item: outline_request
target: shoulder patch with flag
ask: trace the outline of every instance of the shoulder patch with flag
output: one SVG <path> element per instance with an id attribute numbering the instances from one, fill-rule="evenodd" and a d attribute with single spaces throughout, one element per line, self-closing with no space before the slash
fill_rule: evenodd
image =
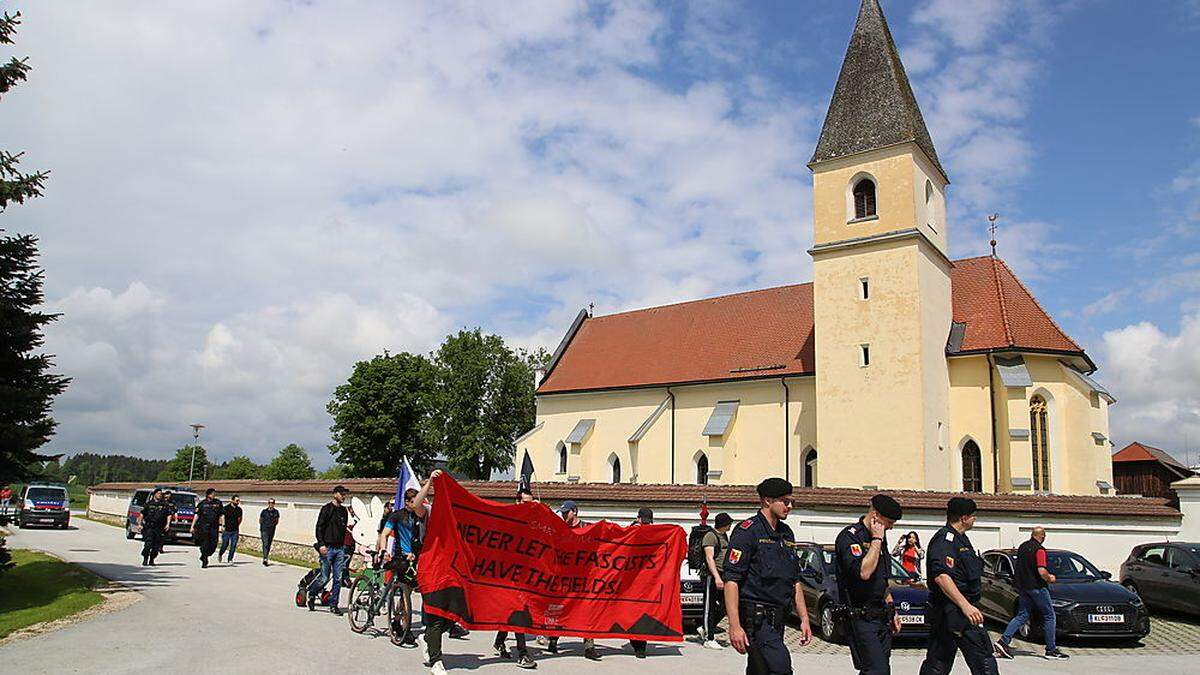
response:
<path id="1" fill-rule="evenodd" d="M 744 521 L 739 525 L 743 529 L 749 529 L 753 524 L 753 519 L 749 519 Z"/>
<path id="2" fill-rule="evenodd" d="M 953 569 L 955 565 L 955 558 L 952 556 L 946 556 L 945 559 L 946 566 Z"/>
<path id="3" fill-rule="evenodd" d="M 742 554 L 740 550 L 736 549 L 729 549 L 728 562 L 732 564 L 737 564 L 740 560 Z"/>
<path id="4" fill-rule="evenodd" d="M 862 554 L 862 548 L 860 544 L 854 543 L 856 544 L 851 544 L 849 548 L 853 556 L 860 557 Z"/>

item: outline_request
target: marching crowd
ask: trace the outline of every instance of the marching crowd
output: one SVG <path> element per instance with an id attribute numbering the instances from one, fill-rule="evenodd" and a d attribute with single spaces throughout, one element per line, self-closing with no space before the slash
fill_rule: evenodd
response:
<path id="1" fill-rule="evenodd" d="M 949 674 L 959 651 L 973 675 L 998 674 L 997 659 L 1012 658 L 1009 643 L 1034 610 L 1046 621 L 1047 659 L 1067 659 L 1054 645 L 1054 611 L 1048 611 L 1047 585 L 1055 581 L 1046 566 L 1045 530 L 1037 527 L 1018 551 L 1017 578 L 1021 608 L 998 642 L 992 643 L 979 608 L 983 562 L 967 533 L 976 525 L 975 501 L 956 496 L 947 502 L 945 526 L 935 533 L 926 551 L 915 531 L 902 536 L 894 548 L 888 548 L 887 534 L 903 516 L 901 505 L 889 495 L 874 495 L 866 514 L 838 534 L 834 553 L 839 591 L 844 607 L 840 620 L 846 622 L 853 666 L 860 674 L 890 674 L 892 638 L 901 630 L 888 583 L 892 557 L 907 571 L 919 572 L 923 561 L 931 595 L 927 617 L 931 630 L 921 675 Z M 724 649 L 715 637 L 723 618 L 728 618 L 727 641 L 738 652 L 747 656 L 747 674 L 786 675 L 792 673 L 790 653 L 784 643 L 784 627 L 789 618 L 799 618 L 801 645 L 812 639 L 792 529 L 785 522 L 792 508 L 792 484 L 781 478 L 769 478 L 756 486 L 761 508 L 750 518 L 734 526 L 730 515 L 720 512 L 700 543 L 703 552 L 704 614 L 698 631 L 706 649 Z M 409 582 L 402 586 L 407 594 L 415 587 L 415 572 L 426 524 L 432 481 L 442 472 L 434 471 L 421 489 L 407 488 L 400 509 L 390 501 L 378 526 L 377 563 Z M 314 535 L 321 568 L 305 589 L 308 610 L 315 611 L 321 594 L 328 585 L 330 614 L 342 616 L 338 601 L 354 544 L 346 488 L 338 485 L 319 513 Z M 210 487 L 197 505 L 191 528 L 204 568 L 215 551 L 219 560 L 233 561 L 243 516 L 238 495 L 223 505 Z M 143 564 L 153 565 L 174 512 L 169 492 L 156 489 L 138 518 L 144 535 Z M 425 664 L 433 674 L 446 672 L 442 660 L 443 636 L 462 637 L 469 632 L 449 619 L 423 612 Z M 272 499 L 258 516 L 265 566 L 280 516 Z M 515 665 L 529 670 L 538 667 L 528 651 L 529 635 L 515 634 Z M 584 528 L 576 504 L 568 499 L 556 511 L 571 529 Z M 495 634 L 494 654 L 510 660 L 506 631 Z M 597 662 L 601 659 L 593 639 L 582 638 L 583 657 Z M 547 653 L 559 653 L 559 637 L 536 637 Z M 409 628 L 396 643 L 402 648 L 415 648 L 420 643 Z M 633 526 L 653 523 L 653 511 L 642 507 Z M 516 497 L 518 503 L 535 500 L 528 486 L 523 482 Z M 629 643 L 636 657 L 646 658 L 646 643 L 634 640 Z"/>

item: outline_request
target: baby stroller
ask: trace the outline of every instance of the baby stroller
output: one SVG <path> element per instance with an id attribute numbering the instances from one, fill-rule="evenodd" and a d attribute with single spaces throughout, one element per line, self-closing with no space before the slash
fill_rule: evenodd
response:
<path id="1" fill-rule="evenodd" d="M 320 576 L 320 568 L 318 567 L 308 571 L 299 581 L 295 597 L 296 606 L 302 608 L 306 606 L 307 600 L 307 590 L 310 584 Z M 323 606 L 329 606 L 329 602 L 331 597 L 331 592 L 326 589 L 322 589 L 319 595 L 319 603 Z M 343 579 L 343 586 L 349 586 L 346 582 L 349 579 Z"/>

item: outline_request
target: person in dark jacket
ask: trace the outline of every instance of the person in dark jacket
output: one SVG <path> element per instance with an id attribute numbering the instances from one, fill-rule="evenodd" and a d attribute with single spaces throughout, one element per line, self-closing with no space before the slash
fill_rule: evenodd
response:
<path id="1" fill-rule="evenodd" d="M 278 523 L 280 515 L 276 508 L 274 499 L 268 499 L 266 507 L 260 513 L 260 536 L 262 547 L 262 563 L 265 567 L 269 565 L 268 559 Z"/>
<path id="2" fill-rule="evenodd" d="M 225 505 L 222 515 L 224 530 L 221 536 L 220 549 L 217 556 L 220 561 L 228 547 L 228 562 L 232 564 L 237 547 L 240 528 L 243 517 L 243 512 L 240 506 L 240 499 L 239 495 L 233 495 L 229 504 Z"/>
<path id="3" fill-rule="evenodd" d="M 163 502 L 167 509 L 167 523 L 164 531 L 164 535 L 158 545 L 158 553 L 161 554 L 165 550 L 166 535 L 170 530 L 170 526 L 174 520 L 177 508 L 173 501 L 173 492 L 169 489 L 163 489 Z"/>
<path id="4" fill-rule="evenodd" d="M 339 484 L 333 489 L 331 501 L 323 506 L 319 513 L 315 529 L 316 542 L 314 545 L 320 555 L 321 563 L 321 574 L 307 587 L 309 611 L 315 611 L 316 597 L 328 582 L 332 581 L 330 601 L 332 614 L 340 616 L 342 612 L 338 604 L 347 557 L 343 546 L 348 522 L 348 513 L 343 503 L 349 490 Z"/>
<path id="5" fill-rule="evenodd" d="M 142 551 L 142 564 L 153 566 L 155 559 L 159 553 L 164 532 L 169 524 L 169 513 L 167 505 L 163 502 L 163 492 L 156 488 L 138 516 L 144 543 Z"/>
<path id="6" fill-rule="evenodd" d="M 995 655 L 1000 658 L 1013 659 L 1009 646 L 1017 631 L 1031 619 L 1031 613 L 1034 609 L 1042 616 L 1045 641 L 1045 658 L 1052 660 L 1064 660 L 1070 657 L 1056 648 L 1056 616 L 1052 605 L 1048 586 L 1056 582 L 1056 577 L 1048 571 L 1046 551 L 1043 546 L 1046 536 L 1045 528 L 1038 526 L 1031 531 L 1031 538 L 1018 548 L 1014 582 L 1019 592 L 1017 613 L 1008 625 L 1002 637 L 994 646 Z"/>
<path id="7" fill-rule="evenodd" d="M 222 511 L 222 503 L 215 495 L 215 489 L 209 487 L 205 493 L 205 498 L 197 505 L 195 517 L 192 522 L 190 530 L 200 550 L 200 558 L 203 568 L 207 568 L 209 558 L 216 549 Z"/>

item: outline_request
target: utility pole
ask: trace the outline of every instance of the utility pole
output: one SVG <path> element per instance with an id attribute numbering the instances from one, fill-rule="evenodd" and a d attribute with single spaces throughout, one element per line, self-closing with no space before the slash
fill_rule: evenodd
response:
<path id="1" fill-rule="evenodd" d="M 201 429 L 205 428 L 205 425 L 196 423 L 189 426 L 193 429 L 193 438 L 194 440 L 192 449 L 190 466 L 189 471 L 189 483 L 192 482 L 194 474 L 194 464 L 196 449 L 198 446 L 198 439 Z"/>

